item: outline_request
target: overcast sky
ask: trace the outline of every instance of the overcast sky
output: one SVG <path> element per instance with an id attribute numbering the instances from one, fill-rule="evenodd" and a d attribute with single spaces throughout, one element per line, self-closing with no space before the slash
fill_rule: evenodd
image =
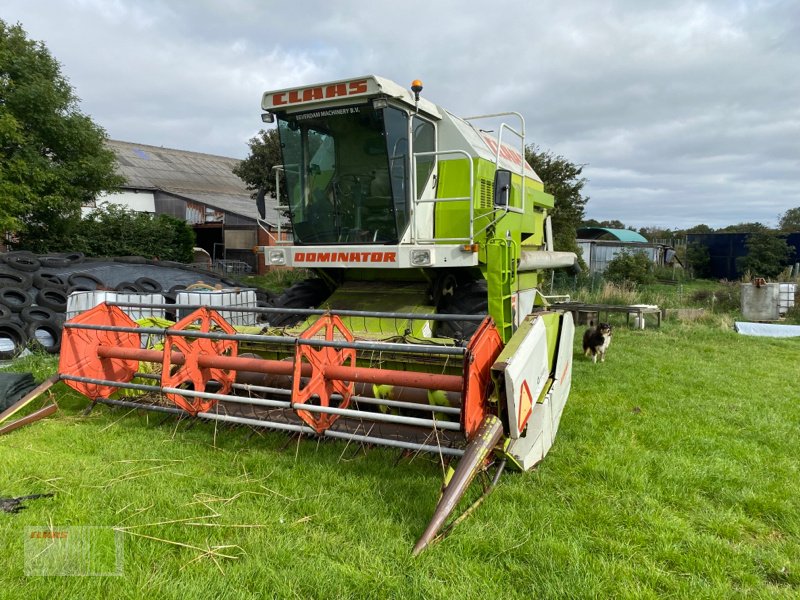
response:
<path id="1" fill-rule="evenodd" d="M 0 19 L 21 23 L 30 37 L 46 43 L 81 99 L 81 107 L 115 139 L 242 158 L 248 154 L 247 140 L 260 129 L 260 97 L 267 90 L 374 73 L 406 85 L 417 77 L 425 82 L 424 96 L 458 115 L 517 110 L 525 116 L 529 141 L 585 166 L 588 218 L 622 220 L 626 225 L 680 227 L 704 223 L 716 227 L 752 220 L 775 226 L 779 215 L 800 203 L 800 1 L 776 1 L 518 0 L 336 1 L 204 0 L 4 0 Z"/>

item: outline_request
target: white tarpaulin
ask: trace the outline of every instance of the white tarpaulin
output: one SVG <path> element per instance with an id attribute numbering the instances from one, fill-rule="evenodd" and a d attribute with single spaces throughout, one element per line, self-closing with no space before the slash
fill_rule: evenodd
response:
<path id="1" fill-rule="evenodd" d="M 745 335 L 767 337 L 800 337 L 800 325 L 790 325 L 742 322 L 735 322 L 735 330 L 741 334 Z"/>

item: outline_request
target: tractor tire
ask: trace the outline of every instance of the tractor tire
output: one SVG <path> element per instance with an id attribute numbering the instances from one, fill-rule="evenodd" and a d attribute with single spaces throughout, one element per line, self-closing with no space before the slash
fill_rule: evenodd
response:
<path id="1" fill-rule="evenodd" d="M 468 282 L 457 287 L 453 295 L 447 299 L 446 304 L 437 311 L 442 314 L 471 315 L 488 315 L 488 288 L 486 280 L 476 280 Z M 464 341 L 469 340 L 474 334 L 481 323 L 478 321 L 438 321 L 436 329 L 436 337 L 444 337 Z"/>
<path id="2" fill-rule="evenodd" d="M 22 327 L 10 321 L 0 321 L 0 360 L 9 360 L 14 358 L 24 350 L 28 341 L 28 336 Z"/>
<path id="3" fill-rule="evenodd" d="M 10 267 L 19 271 L 31 273 L 39 270 L 41 264 L 38 258 L 33 254 L 21 252 L 18 253 L 10 253 L 5 256 L 3 262 Z"/>
<path id="4" fill-rule="evenodd" d="M 40 322 L 54 320 L 56 319 L 56 314 L 50 309 L 43 306 L 36 305 L 34 306 L 30 306 L 25 308 L 20 311 L 20 318 L 28 324 L 36 322 Z M 2 315 L 0 313 L 0 319 L 2 319 Z"/>
<path id="5" fill-rule="evenodd" d="M 63 268 L 82 263 L 85 257 L 83 253 L 78 252 L 74 253 L 61 253 L 45 255 L 39 257 L 42 267 L 51 268 Z"/>
<path id="6" fill-rule="evenodd" d="M 9 308 L 12 312 L 17 313 L 31 305 L 33 301 L 26 290 L 18 287 L 8 286 L 0 289 L 0 302 Z"/>
<path id="7" fill-rule="evenodd" d="M 30 322 L 25 328 L 25 332 L 32 345 L 40 348 L 50 354 L 55 354 L 59 353 L 62 339 L 62 327 L 57 319 L 49 319 Z"/>
<path id="8" fill-rule="evenodd" d="M 67 295 L 64 291 L 54 288 L 46 288 L 40 290 L 36 298 L 36 303 L 40 306 L 48 308 L 57 313 L 65 313 L 67 306 Z"/>
<path id="9" fill-rule="evenodd" d="M 158 293 L 162 292 L 163 288 L 161 284 L 157 281 L 148 277 L 140 277 L 135 280 L 135 285 L 143 291 L 147 293 Z"/>
<path id="10" fill-rule="evenodd" d="M 83 271 L 79 271 L 70 274 L 68 277 L 68 282 L 69 286 L 76 287 L 87 288 L 91 291 L 99 289 L 105 286 L 104 282 L 102 280 L 91 273 Z"/>
<path id="11" fill-rule="evenodd" d="M 32 282 L 32 278 L 31 275 L 25 272 L 16 270 L 6 266 L 0 267 L 0 289 L 7 287 L 16 287 L 26 289 L 30 287 Z"/>
<path id="12" fill-rule="evenodd" d="M 142 289 L 133 282 L 127 281 L 123 281 L 115 286 L 114 290 L 120 292 L 139 293 L 143 291 Z"/>
<path id="13" fill-rule="evenodd" d="M 295 284 L 286 290 L 274 302 L 274 306 L 280 308 L 295 308 L 300 309 L 315 308 L 330 296 L 331 291 L 327 284 L 321 279 L 306 279 Z M 269 315 L 268 320 L 270 326 L 279 327 L 288 327 L 296 325 L 304 320 L 306 316 L 289 312 Z"/>
<path id="14" fill-rule="evenodd" d="M 63 276 L 59 275 L 60 274 L 44 271 L 39 271 L 33 275 L 33 285 L 39 289 L 46 288 L 67 289 L 68 283 Z"/>

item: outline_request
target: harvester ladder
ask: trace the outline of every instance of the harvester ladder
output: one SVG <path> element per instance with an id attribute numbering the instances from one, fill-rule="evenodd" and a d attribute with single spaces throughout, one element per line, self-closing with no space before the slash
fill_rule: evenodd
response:
<path id="1" fill-rule="evenodd" d="M 514 329 L 513 296 L 517 275 L 516 269 L 518 254 L 517 244 L 512 239 L 495 238 L 488 240 L 487 249 L 487 273 L 489 313 L 493 318 L 502 338 L 503 343 L 508 343 L 512 336 Z"/>

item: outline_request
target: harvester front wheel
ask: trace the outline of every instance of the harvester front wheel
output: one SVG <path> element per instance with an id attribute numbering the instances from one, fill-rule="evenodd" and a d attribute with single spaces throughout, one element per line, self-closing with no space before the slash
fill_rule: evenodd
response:
<path id="1" fill-rule="evenodd" d="M 306 279 L 295 284 L 284 291 L 274 302 L 274 307 L 287 308 L 316 308 L 330 296 L 331 290 L 322 279 Z M 280 327 L 288 327 L 293 326 L 306 319 L 306 315 L 297 315 L 291 312 L 270 315 L 269 322 L 271 326 Z"/>
<path id="2" fill-rule="evenodd" d="M 443 304 L 437 312 L 444 314 L 479 315 L 488 315 L 488 289 L 486 280 L 476 280 L 467 282 L 457 287 L 452 296 L 443 298 Z M 472 338 L 480 323 L 476 321 L 443 321 L 438 323 L 437 330 L 437 337 L 445 337 L 463 341 Z"/>

